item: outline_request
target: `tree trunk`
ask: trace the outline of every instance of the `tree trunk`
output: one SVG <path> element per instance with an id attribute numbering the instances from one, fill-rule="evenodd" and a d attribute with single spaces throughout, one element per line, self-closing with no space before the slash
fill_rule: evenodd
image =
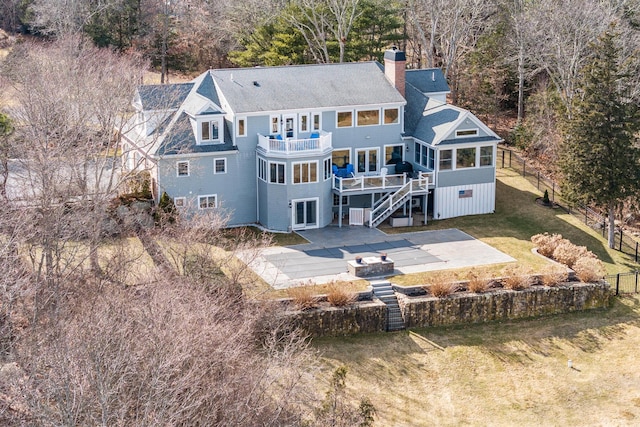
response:
<path id="1" fill-rule="evenodd" d="M 524 116 L 524 82 L 525 78 L 524 63 L 524 47 L 520 46 L 518 57 L 518 94 L 517 117 L 517 122 L 520 124 Z"/>
<path id="2" fill-rule="evenodd" d="M 608 208 L 609 221 L 608 238 L 608 246 L 613 249 L 615 245 L 615 209 L 613 204 L 611 204 Z"/>

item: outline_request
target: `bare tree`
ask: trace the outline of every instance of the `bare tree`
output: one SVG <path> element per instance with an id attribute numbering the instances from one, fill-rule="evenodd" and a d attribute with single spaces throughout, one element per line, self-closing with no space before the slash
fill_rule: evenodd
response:
<path id="1" fill-rule="evenodd" d="M 409 0 L 407 4 L 407 12 L 408 18 L 417 34 L 422 46 L 421 54 L 425 56 L 425 62 L 419 61 L 425 67 L 441 67 L 445 76 L 449 80 L 452 87 L 452 94 L 455 101 L 455 86 L 457 66 L 458 62 L 474 49 L 478 38 L 488 24 L 488 19 L 495 13 L 496 9 L 492 3 L 485 0 Z"/>
<path id="2" fill-rule="evenodd" d="M 135 288 L 112 287 L 96 294 L 91 288 L 78 289 L 69 302 L 61 320 L 44 328 L 36 328 L 22 344 L 19 355 L 28 379 L 23 389 L 34 421 L 40 425 L 175 425 L 182 424 L 243 426 L 264 425 L 299 425 L 308 414 L 305 403 L 313 396 L 309 374 L 313 356 L 300 336 L 287 331 L 288 327 L 267 311 L 272 309 L 216 296 L 189 282 L 173 283 L 164 276 L 149 277 L 154 284 Z"/>
<path id="3" fill-rule="evenodd" d="M 529 29 L 534 42 L 530 44 L 529 54 L 533 65 L 543 70 L 548 76 L 553 86 L 559 94 L 566 111 L 570 113 L 578 77 L 590 52 L 589 47 L 616 17 L 614 10 L 599 0 L 538 0 L 527 16 L 531 22 Z"/>
<path id="4" fill-rule="evenodd" d="M 126 110 L 136 84 L 139 80 L 141 64 L 138 59 L 118 56 L 108 51 L 96 49 L 74 39 L 64 39 L 47 47 L 25 44 L 8 58 L 4 74 L 15 90 L 17 103 L 8 112 L 14 123 L 15 131 L 11 140 L 13 151 L 21 156 L 16 162 L 22 172 L 14 177 L 14 186 L 18 195 L 12 202 L 14 207 L 22 209 L 32 228 L 37 231 L 36 238 L 29 240 L 31 259 L 34 265 L 39 286 L 47 291 L 35 308 L 51 302 L 50 298 L 57 298 L 58 279 L 80 274 L 87 266 L 85 261 L 89 260 L 91 268 L 96 273 L 100 272 L 98 252 L 104 218 L 110 201 L 117 193 L 121 180 L 115 155 L 117 151 L 117 132 L 126 133 L 126 122 L 120 114 Z M 77 244 L 81 238 L 87 245 Z"/>
<path id="5" fill-rule="evenodd" d="M 315 61 L 319 63 L 329 63 L 333 61 L 329 46 L 333 42 L 339 45 L 338 62 L 344 61 L 346 43 L 355 21 L 361 12 L 358 7 L 361 0 L 295 0 L 292 4 L 296 6 L 288 9 L 287 19 L 303 36 Z"/>

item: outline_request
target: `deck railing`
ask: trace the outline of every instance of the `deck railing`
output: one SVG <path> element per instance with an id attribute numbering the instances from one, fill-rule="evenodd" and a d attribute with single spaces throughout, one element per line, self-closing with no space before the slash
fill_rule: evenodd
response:
<path id="1" fill-rule="evenodd" d="M 347 178 L 343 178 L 333 175 L 333 188 L 341 193 L 368 191 L 382 191 L 398 189 L 404 186 L 410 180 L 406 174 L 395 174 L 391 175 L 374 175 L 368 176 L 364 175 Z M 432 172 L 420 172 L 417 180 L 419 185 L 426 186 L 434 183 L 434 176 Z"/>
<path id="2" fill-rule="evenodd" d="M 332 146 L 332 136 L 330 132 L 321 132 L 318 137 L 297 139 L 287 138 L 282 139 L 272 138 L 262 135 L 258 135 L 258 146 L 268 152 L 276 152 L 286 154 L 308 152 L 322 152 L 331 148 Z"/>

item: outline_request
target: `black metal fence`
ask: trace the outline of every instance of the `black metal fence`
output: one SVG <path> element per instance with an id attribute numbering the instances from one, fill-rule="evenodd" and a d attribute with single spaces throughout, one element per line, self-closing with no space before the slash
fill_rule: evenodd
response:
<path id="1" fill-rule="evenodd" d="M 560 186 L 529 164 L 515 152 L 507 148 L 499 147 L 498 150 L 497 167 L 511 169 L 519 173 L 541 192 L 548 191 L 549 199 L 561 208 L 579 219 L 592 228 L 601 232 L 603 237 L 606 237 L 608 228 L 608 221 L 604 216 L 589 207 L 573 204 L 568 201 L 563 199 Z M 615 233 L 615 241 L 614 248 L 634 258 L 635 262 L 638 263 L 640 258 L 640 242 L 628 233 L 626 233 L 621 229 L 617 229 Z"/>
<path id="2" fill-rule="evenodd" d="M 615 289 L 615 295 L 618 295 L 626 293 L 638 293 L 639 289 L 639 271 L 631 271 L 633 272 L 620 273 L 612 275 L 605 276 L 605 280 Z"/>

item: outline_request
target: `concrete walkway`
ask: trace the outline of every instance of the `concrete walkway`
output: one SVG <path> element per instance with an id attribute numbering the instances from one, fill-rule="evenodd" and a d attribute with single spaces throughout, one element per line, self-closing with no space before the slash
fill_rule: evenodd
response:
<path id="1" fill-rule="evenodd" d="M 306 230 L 298 233 L 310 243 L 285 247 L 272 247 L 265 250 L 259 258 L 250 264 L 251 268 L 277 290 L 310 282 L 319 283 L 326 283 L 332 280 L 359 280 L 347 272 L 347 261 L 354 259 L 357 254 L 363 257 L 376 256 L 381 252 L 387 252 L 389 258 L 395 262 L 395 274 L 402 274 L 511 262 L 516 260 L 503 253 L 457 229 L 426 231 L 389 235 L 379 230 L 361 226 L 335 227 L 330 226 L 322 229 Z"/>

